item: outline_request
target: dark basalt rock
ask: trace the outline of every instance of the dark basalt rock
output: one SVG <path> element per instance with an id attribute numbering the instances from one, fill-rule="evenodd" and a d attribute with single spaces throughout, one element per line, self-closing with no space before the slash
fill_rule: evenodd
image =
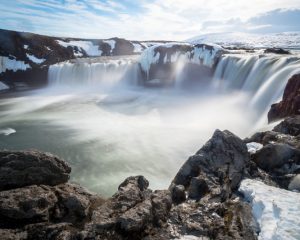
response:
<path id="1" fill-rule="evenodd" d="M 283 54 L 290 54 L 290 52 L 281 48 L 268 48 L 264 50 L 264 53 L 268 53 Z"/>
<path id="2" fill-rule="evenodd" d="M 225 189 L 226 195 L 230 195 L 238 186 L 242 178 L 246 164 L 249 160 L 249 155 L 245 143 L 239 138 L 230 132 L 228 131 L 224 131 L 216 130 L 212 138 L 193 156 L 189 158 L 181 168 L 174 179 L 170 189 L 172 189 L 177 185 L 181 185 L 185 186 L 186 190 L 190 189 L 190 193 L 192 197 L 197 199 L 209 191 L 221 196 L 221 192 Z M 198 188 L 198 192 L 194 191 Z M 199 189 L 200 185 L 202 189 Z"/>
<path id="3" fill-rule="evenodd" d="M 290 78 L 285 88 L 282 101 L 278 103 L 272 105 L 270 110 L 268 113 L 268 121 L 270 122 L 278 120 L 286 117 L 298 115 L 300 114 L 300 74 L 296 74 Z"/>
<path id="4" fill-rule="evenodd" d="M 299 115 L 297 116 L 289 117 L 274 127 L 273 131 L 260 132 L 255 134 L 251 137 L 244 140 L 246 143 L 253 142 L 263 143 L 264 147 L 255 153 L 251 155 L 251 161 L 247 167 L 248 174 L 247 177 L 254 178 L 258 178 L 262 180 L 267 184 L 283 188 L 288 189 L 291 182 L 296 175 L 300 173 L 300 141 L 299 134 L 300 130 L 299 119 Z"/>
<path id="5" fill-rule="evenodd" d="M 36 151 L 26 151 L 18 152 L 6 151 L 2 151 L 0 154 L 0 190 L 4 190 L 22 187 L 31 185 L 36 184 L 43 184 L 52 186 L 57 184 L 64 183 L 68 181 L 71 170 L 69 166 L 66 162 L 51 154 L 47 153 L 43 153 Z"/>
<path id="6" fill-rule="evenodd" d="M 293 159 L 300 159 L 300 152 L 296 149 L 286 144 L 272 143 L 274 144 L 268 144 L 263 147 L 263 148 L 253 155 L 253 160 L 258 166 L 264 170 L 269 171 L 273 170 L 273 169 L 281 167 L 285 164 L 287 164 L 293 161 Z"/>
<path id="7" fill-rule="evenodd" d="M 289 117 L 287 118 L 279 124 L 278 125 L 274 127 L 273 131 L 277 132 L 294 136 L 296 136 L 300 135 L 300 115 L 293 117 Z"/>

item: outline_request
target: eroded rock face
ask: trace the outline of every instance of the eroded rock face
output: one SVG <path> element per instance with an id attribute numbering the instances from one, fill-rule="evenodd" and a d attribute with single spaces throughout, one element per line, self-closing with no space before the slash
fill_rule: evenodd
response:
<path id="1" fill-rule="evenodd" d="M 299 115 L 300 113 L 300 74 L 295 74 L 297 75 L 292 76 L 289 80 L 284 91 L 283 98 L 281 102 L 272 105 L 270 110 L 268 114 L 268 121 L 271 122 L 285 117 Z"/>
<path id="2" fill-rule="evenodd" d="M 47 153 L 43 153 L 36 151 L 26 151 L 18 152 L 6 151 L 2 151 L 0 154 L 0 190 L 4 190 L 22 187 L 31 185 L 36 184 L 43 184 L 52 186 L 57 184 L 64 183 L 68 181 L 71 170 L 70 166 L 66 162 L 51 154 Z"/>

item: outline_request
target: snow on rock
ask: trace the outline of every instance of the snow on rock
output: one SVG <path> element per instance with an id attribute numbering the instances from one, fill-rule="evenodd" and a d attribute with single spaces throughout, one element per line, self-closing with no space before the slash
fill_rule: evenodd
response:
<path id="1" fill-rule="evenodd" d="M 214 65 L 216 58 L 222 52 L 223 48 L 215 44 L 205 45 L 207 44 L 202 44 L 198 45 L 195 45 L 194 49 L 192 52 L 193 54 L 193 58 L 190 60 L 194 63 L 198 63 L 202 62 L 202 64 L 206 66 L 211 67 Z"/>
<path id="2" fill-rule="evenodd" d="M 300 238 L 300 193 L 290 191 L 266 185 L 260 181 L 247 179 L 242 181 L 239 190 L 243 193 L 245 197 L 252 205 L 253 214 L 260 227 L 259 240 L 299 240 Z"/>
<path id="3" fill-rule="evenodd" d="M 34 56 L 35 55 L 31 55 L 27 53 L 26 54 L 27 58 L 33 62 L 37 64 L 39 64 L 43 63 L 46 59 L 40 59 Z"/>
<path id="4" fill-rule="evenodd" d="M 82 49 L 85 51 L 88 56 L 100 56 L 102 55 L 102 51 L 100 50 L 98 45 L 94 45 L 91 41 L 71 41 L 67 42 L 59 40 L 57 40 L 57 43 L 64 47 L 68 47 L 68 46 L 81 48 Z M 75 54 L 75 56 L 82 56 L 82 54 L 80 53 Z"/>
<path id="5" fill-rule="evenodd" d="M 206 66 L 212 68 L 216 62 L 217 58 L 223 53 L 223 48 L 219 46 L 214 44 L 210 45 L 202 44 L 194 45 L 187 43 L 179 43 L 170 43 L 155 45 L 144 50 L 141 55 L 140 63 L 142 70 L 148 74 L 152 64 L 158 63 L 161 55 L 163 58 L 163 63 L 172 63 L 176 62 L 180 60 L 187 63 L 192 63 Z M 170 49 L 172 48 L 174 49 L 170 57 Z"/>
<path id="6" fill-rule="evenodd" d="M 259 150 L 263 148 L 263 145 L 259 143 L 255 142 L 251 142 L 246 144 L 248 149 L 248 151 L 250 154 L 254 154 Z"/>
<path id="7" fill-rule="evenodd" d="M 294 191 L 299 191 L 300 193 L 300 174 L 299 174 L 295 176 L 290 183 L 288 187 L 289 190 Z"/>
<path id="8" fill-rule="evenodd" d="M 144 49 L 142 45 L 138 43 L 132 43 L 134 47 L 134 51 L 132 52 L 136 53 L 140 53 L 143 52 Z"/>
<path id="9" fill-rule="evenodd" d="M 2 82 L 0 82 L 0 91 L 9 89 L 9 87 L 7 85 Z"/>
<path id="10" fill-rule="evenodd" d="M 26 49 L 27 50 L 29 46 L 28 45 L 24 45 L 24 49 Z"/>
<path id="11" fill-rule="evenodd" d="M 31 68 L 29 64 L 25 64 L 25 62 L 16 60 L 17 59 L 11 59 L 8 57 L 0 56 L 0 73 L 5 72 L 7 70 L 11 70 L 15 72 L 19 70 L 23 70 L 23 71 L 29 68 Z"/>
<path id="12" fill-rule="evenodd" d="M 103 42 L 109 44 L 111 48 L 110 53 L 112 53 L 114 48 L 115 48 L 116 41 L 114 40 L 103 40 Z"/>
<path id="13" fill-rule="evenodd" d="M 150 47 L 142 52 L 140 59 L 140 64 L 144 72 L 145 71 L 148 75 L 149 73 L 149 71 L 152 64 L 154 64 L 158 63 L 160 54 L 159 52 L 155 52 L 155 50 L 157 46 L 154 46 Z"/>

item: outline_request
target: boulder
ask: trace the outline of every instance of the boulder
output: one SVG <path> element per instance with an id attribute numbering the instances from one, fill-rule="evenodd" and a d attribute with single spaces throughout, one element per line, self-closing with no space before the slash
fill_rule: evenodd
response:
<path id="1" fill-rule="evenodd" d="M 298 156 L 300 160 L 300 151 L 286 144 L 276 143 L 271 143 L 266 145 L 261 149 L 254 154 L 251 156 L 253 156 L 253 160 L 258 166 L 259 167 L 268 172 L 270 172 L 276 168 L 281 168 L 284 164 L 291 163 L 294 158 L 295 161 Z"/>
<path id="2" fill-rule="evenodd" d="M 270 110 L 268 113 L 268 121 L 271 122 L 290 116 L 299 115 L 300 113 L 300 74 L 295 74 L 297 75 L 294 75 L 289 79 L 284 91 L 283 97 L 281 102 L 272 105 Z"/>
<path id="3" fill-rule="evenodd" d="M 224 131 L 216 130 L 212 138 L 193 156 L 188 159 L 181 168 L 175 177 L 170 187 L 172 193 L 174 192 L 173 188 L 177 185 L 181 185 L 185 186 L 186 190 L 190 189 L 189 192 L 193 198 L 195 197 L 198 199 L 207 193 L 209 188 L 211 192 L 221 194 L 224 189 L 229 195 L 234 190 L 236 190 L 242 178 L 246 164 L 249 160 L 249 155 L 246 144 L 239 138 L 227 130 Z"/>
<path id="4" fill-rule="evenodd" d="M 39 185 L 41 184 L 53 186 L 59 184 L 64 183 L 68 181 L 71 170 L 70 166 L 63 160 L 51 154 L 47 153 L 43 153 L 36 151 L 21 151 L 17 152 L 7 151 L 0 151 L 0 190 L 5 190 L 27 186 L 32 185 Z"/>

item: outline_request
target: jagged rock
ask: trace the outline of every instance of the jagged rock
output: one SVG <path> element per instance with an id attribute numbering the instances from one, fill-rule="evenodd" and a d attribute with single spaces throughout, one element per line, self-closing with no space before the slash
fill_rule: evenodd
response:
<path id="1" fill-rule="evenodd" d="M 300 113 L 300 74 L 296 74 L 290 78 L 285 88 L 282 101 L 278 103 L 272 105 L 270 110 L 268 113 L 268 120 L 269 122 L 276 121 L 276 120 L 290 116 L 299 115 Z"/>
<path id="2" fill-rule="evenodd" d="M 153 222 L 155 226 L 157 226 L 162 227 L 167 220 L 169 215 L 169 211 L 170 211 L 172 205 L 172 201 L 171 194 L 169 190 L 156 190 L 151 196 L 152 211 L 153 217 Z"/>
<path id="3" fill-rule="evenodd" d="M 27 225 L 24 229 L 27 234 L 27 239 L 42 240 L 69 240 L 74 239 L 73 237 L 73 233 L 77 231 L 76 230 L 71 224 L 67 223 L 50 224 L 48 223 L 37 223 L 39 224 L 35 224 Z"/>
<path id="4" fill-rule="evenodd" d="M 4 191 L 0 192 L 0 226 L 12 227 L 26 225 L 33 223 L 48 222 L 48 221 L 61 222 L 68 222 L 78 226 L 88 220 L 90 208 L 94 201 L 99 200 L 100 196 L 93 195 L 78 185 L 67 183 L 68 184 L 63 184 L 53 187 L 43 185 L 39 186 L 34 185 L 16 189 Z"/>
<path id="5" fill-rule="evenodd" d="M 71 169 L 68 164 L 64 161 L 53 155 L 48 153 L 43 153 L 36 151 L 22 151 L 18 152 L 6 151 L 0 151 L 0 190 L 4 190 L 22 187 L 37 184 L 37 185 L 42 184 L 49 185 L 53 186 L 58 184 L 68 182 L 69 176 Z"/>
<path id="6" fill-rule="evenodd" d="M 293 117 L 289 117 L 287 118 L 279 124 L 278 125 L 274 127 L 273 131 L 279 132 L 285 134 L 291 135 L 294 136 L 298 136 L 300 133 L 300 115 Z"/>
<path id="7" fill-rule="evenodd" d="M 282 167 L 283 165 L 287 163 L 292 162 L 292 159 L 300 158 L 300 152 L 296 149 L 286 144 L 272 143 L 274 144 L 269 144 L 265 145 L 262 149 L 256 152 L 253 156 L 253 160 L 258 166 L 264 170 L 268 171 L 268 172 L 276 168 Z"/>
<path id="8" fill-rule="evenodd" d="M 290 54 L 290 52 L 281 48 L 268 48 L 264 50 L 264 53 L 268 53 L 283 54 Z"/>
<path id="9" fill-rule="evenodd" d="M 141 232 L 152 219 L 151 212 L 152 207 L 151 202 L 150 200 L 145 200 L 127 211 L 118 218 L 117 223 L 118 224 L 120 224 L 121 231 L 122 230 L 126 232 Z"/>
<path id="10" fill-rule="evenodd" d="M 173 183 L 170 187 L 172 192 L 173 185 L 184 185 L 187 190 L 190 186 L 192 178 L 200 176 L 214 193 L 220 193 L 224 190 L 230 194 L 232 190 L 236 190 L 242 178 L 242 177 L 246 164 L 249 160 L 249 154 L 245 143 L 239 138 L 230 132 L 225 130 L 225 131 L 216 130 L 212 138 L 193 156 L 189 158 L 181 168 L 174 179 Z"/>
<path id="11" fill-rule="evenodd" d="M 69 222 L 75 224 L 80 224 L 88 216 L 90 208 L 92 203 L 92 199 L 96 197 L 80 186 L 75 184 L 66 183 L 53 187 L 52 190 L 58 198 L 58 201 L 53 212 L 52 218 L 60 221 Z"/>
<path id="12" fill-rule="evenodd" d="M 46 186 L 38 186 L 35 185 L 31 186 L 10 190 L 0 192 L 0 226 L 8 227 L 28 224 L 33 223 L 49 221 L 50 216 L 51 212 L 55 205 L 58 200 L 56 196 L 50 188 Z"/>

